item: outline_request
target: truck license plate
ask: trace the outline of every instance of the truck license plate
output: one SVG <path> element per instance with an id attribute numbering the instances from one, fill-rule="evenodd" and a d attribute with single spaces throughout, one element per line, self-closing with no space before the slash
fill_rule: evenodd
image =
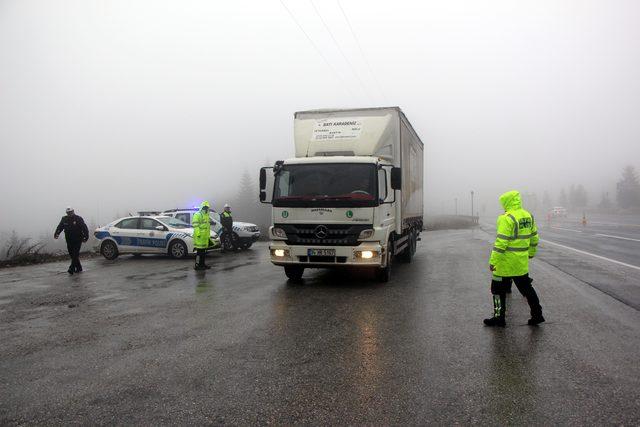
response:
<path id="1" fill-rule="evenodd" d="M 308 256 L 335 256 L 335 249 L 308 249 Z"/>

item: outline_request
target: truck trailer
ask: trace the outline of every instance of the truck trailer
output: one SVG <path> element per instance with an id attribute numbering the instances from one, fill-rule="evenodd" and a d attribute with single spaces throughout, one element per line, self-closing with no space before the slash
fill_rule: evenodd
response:
<path id="1" fill-rule="evenodd" d="M 270 242 L 269 248 L 271 261 L 274 265 L 283 266 L 287 277 L 295 282 L 301 279 L 306 268 L 358 267 L 375 269 L 379 281 L 388 282 L 394 258 L 411 263 L 423 224 L 423 144 L 400 107 L 354 109 L 301 111 L 294 114 L 295 158 L 277 161 L 273 167 L 262 168 L 260 172 L 260 201 L 272 204 L 272 225 L 269 230 Z"/>

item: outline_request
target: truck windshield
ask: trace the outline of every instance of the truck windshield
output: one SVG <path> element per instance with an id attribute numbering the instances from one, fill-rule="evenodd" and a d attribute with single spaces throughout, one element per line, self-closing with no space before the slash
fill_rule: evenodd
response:
<path id="1" fill-rule="evenodd" d="M 278 172 L 275 182 L 273 204 L 280 207 L 311 206 L 335 207 L 346 206 L 360 207 L 377 205 L 377 167 L 373 164 L 366 164 L 336 163 L 334 164 L 308 164 L 286 165 Z"/>

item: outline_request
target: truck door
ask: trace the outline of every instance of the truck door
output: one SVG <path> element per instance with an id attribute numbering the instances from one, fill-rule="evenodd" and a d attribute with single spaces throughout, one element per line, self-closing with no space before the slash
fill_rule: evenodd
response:
<path id="1" fill-rule="evenodd" d="M 378 169 L 378 195 L 380 203 L 380 206 L 378 210 L 379 214 L 379 218 L 373 219 L 378 223 L 374 225 L 381 227 L 391 226 L 395 220 L 395 211 L 393 203 L 394 199 L 394 192 L 391 188 L 390 183 L 390 168 L 383 168 Z"/>

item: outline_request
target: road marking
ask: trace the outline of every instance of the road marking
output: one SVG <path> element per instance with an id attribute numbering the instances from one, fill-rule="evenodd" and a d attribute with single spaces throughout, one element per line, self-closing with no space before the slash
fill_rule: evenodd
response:
<path id="1" fill-rule="evenodd" d="M 624 227 L 640 227 L 640 224 L 628 224 L 616 223 L 598 222 L 588 221 L 588 224 L 601 225 L 609 226 Z"/>
<path id="2" fill-rule="evenodd" d="M 567 246 L 557 243 L 549 241 L 545 239 L 539 239 L 543 242 L 558 246 L 567 249 L 572 250 L 579 253 L 590 256 L 624 266 L 638 270 L 640 270 L 640 267 L 622 262 L 588 252 L 576 249 L 572 247 Z"/>
<path id="3" fill-rule="evenodd" d="M 550 226 L 551 227 L 549 228 L 562 230 L 575 232 L 579 233 L 583 233 L 583 231 L 582 230 L 578 230 L 565 228 L 560 227 Z"/>
<path id="4" fill-rule="evenodd" d="M 600 236 L 618 239 L 633 241 L 640 242 L 640 239 L 636 239 L 619 236 L 604 234 L 596 234 L 596 236 Z"/>

